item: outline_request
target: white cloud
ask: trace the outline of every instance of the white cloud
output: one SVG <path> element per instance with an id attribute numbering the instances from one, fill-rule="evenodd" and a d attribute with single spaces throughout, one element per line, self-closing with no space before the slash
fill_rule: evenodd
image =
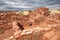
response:
<path id="1" fill-rule="evenodd" d="M 26 9 L 34 8 L 38 7 L 45 6 L 49 8 L 60 8 L 60 2 L 59 4 L 60 1 L 58 0 L 0 0 L 0 2 L 1 5 L 2 4 L 2 6 L 0 5 L 0 9 L 0 10 L 3 9 L 7 9 L 14 8 L 12 9 L 19 8 L 24 8 L 23 11 L 26 7 Z M 7 5 L 4 5 L 2 3 L 4 3 Z"/>
<path id="2" fill-rule="evenodd" d="M 14 5 L 19 3 L 13 2 L 5 1 L 6 4 L 9 4 Z"/>
<path id="3" fill-rule="evenodd" d="M 33 8 L 30 6 L 15 6 L 15 5 L 12 7 L 19 8 Z"/>

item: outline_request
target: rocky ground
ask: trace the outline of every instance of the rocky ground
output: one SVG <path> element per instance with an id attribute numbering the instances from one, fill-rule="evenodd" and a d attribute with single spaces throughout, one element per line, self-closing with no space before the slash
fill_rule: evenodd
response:
<path id="1" fill-rule="evenodd" d="M 58 12 L 59 13 L 55 12 L 48 11 L 50 10 L 47 8 L 37 8 L 37 9 L 30 11 L 1 11 L 0 14 L 0 40 L 60 40 L 59 36 L 60 38 L 60 13 Z M 52 14 L 51 15 L 51 13 L 52 13 Z"/>

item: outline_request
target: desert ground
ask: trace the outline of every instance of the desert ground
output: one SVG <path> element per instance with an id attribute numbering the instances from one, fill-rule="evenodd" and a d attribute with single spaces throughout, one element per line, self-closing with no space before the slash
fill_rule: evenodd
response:
<path id="1" fill-rule="evenodd" d="M 18 11 L 0 11 L 0 40 L 60 40 L 60 11 L 58 10 L 52 10 L 54 9 L 50 10 L 49 9 L 44 7 L 45 8 L 40 8 L 42 7 L 35 9 L 36 10 L 32 10 Z"/>

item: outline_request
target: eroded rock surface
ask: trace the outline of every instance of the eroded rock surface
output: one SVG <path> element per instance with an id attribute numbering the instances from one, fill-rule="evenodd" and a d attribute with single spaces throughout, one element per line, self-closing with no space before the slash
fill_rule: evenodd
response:
<path id="1" fill-rule="evenodd" d="M 48 8 L 38 8 L 34 10 L 27 15 L 20 14 L 19 11 L 17 14 L 17 11 L 10 11 L 0 12 L 0 40 L 59 40 L 60 26 L 60 14 L 54 13 L 56 14 L 50 14 L 50 12 Z"/>

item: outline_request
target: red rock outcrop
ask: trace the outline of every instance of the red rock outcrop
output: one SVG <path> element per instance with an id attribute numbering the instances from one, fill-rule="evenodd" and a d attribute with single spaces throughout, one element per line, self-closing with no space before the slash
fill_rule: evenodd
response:
<path id="1" fill-rule="evenodd" d="M 59 37 L 60 29 L 60 14 L 54 13 L 56 14 L 50 14 L 50 12 L 48 8 L 38 8 L 34 10 L 27 15 L 16 14 L 16 11 L 12 11 L 0 12 L 0 32 L 1 32 L 0 36 L 0 40 L 59 40 L 60 35 Z"/>

